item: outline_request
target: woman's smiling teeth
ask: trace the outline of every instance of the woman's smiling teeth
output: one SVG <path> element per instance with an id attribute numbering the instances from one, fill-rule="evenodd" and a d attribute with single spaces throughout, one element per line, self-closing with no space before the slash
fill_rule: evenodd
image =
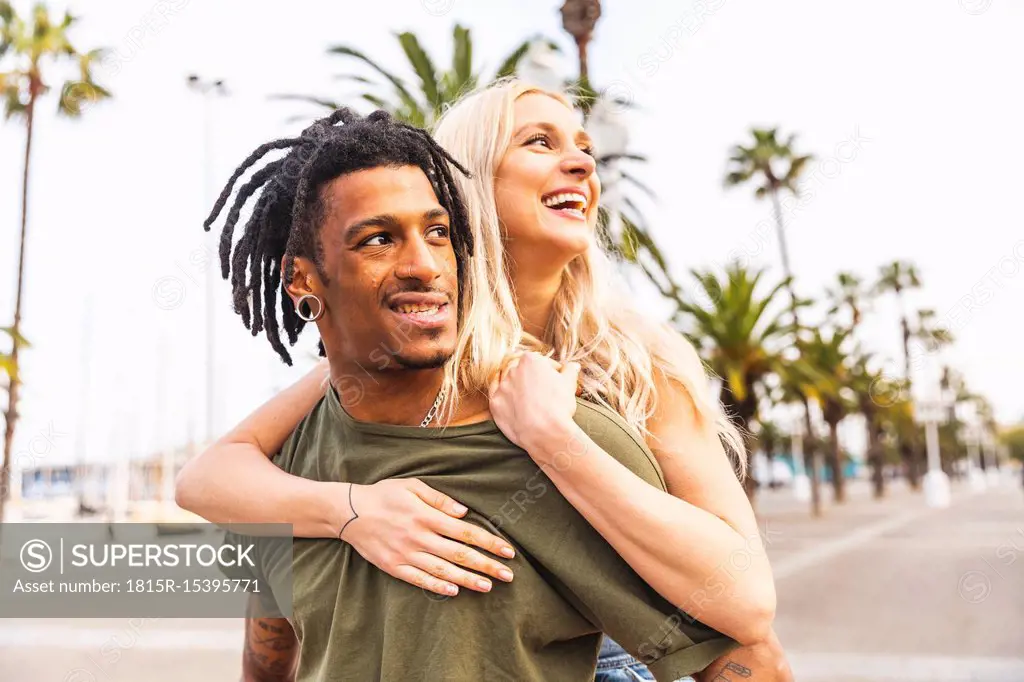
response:
<path id="1" fill-rule="evenodd" d="M 587 205 L 587 197 L 581 193 L 569 192 L 550 195 L 542 198 L 543 205 L 554 210 L 580 218 L 584 218 Z"/>

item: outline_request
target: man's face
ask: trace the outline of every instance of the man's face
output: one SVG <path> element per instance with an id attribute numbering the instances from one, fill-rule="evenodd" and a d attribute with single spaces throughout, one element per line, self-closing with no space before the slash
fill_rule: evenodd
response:
<path id="1" fill-rule="evenodd" d="M 343 361 L 356 362 L 374 370 L 439 368 L 451 357 L 456 344 L 458 290 L 456 261 L 450 238 L 449 216 L 437 199 L 426 175 L 416 166 L 373 168 L 338 177 L 323 188 L 327 208 L 320 233 L 323 255 L 322 270 L 329 283 L 315 276 L 317 293 L 325 302 L 325 313 L 318 323 L 328 352 L 341 352 Z"/>

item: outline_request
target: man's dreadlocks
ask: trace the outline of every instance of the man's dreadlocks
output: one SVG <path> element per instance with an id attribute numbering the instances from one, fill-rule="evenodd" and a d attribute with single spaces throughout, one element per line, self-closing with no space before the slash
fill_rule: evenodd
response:
<path id="1" fill-rule="evenodd" d="M 267 164 L 242 185 L 228 214 L 219 242 L 222 276 L 231 279 L 234 308 L 254 337 L 264 328 L 272 346 L 289 366 L 292 360 L 281 341 L 275 307 L 277 290 L 281 289 L 282 323 L 292 346 L 306 322 L 296 314 L 295 305 L 284 289 L 292 277 L 295 256 L 312 259 L 323 278 L 319 229 L 328 208 L 320 190 L 325 184 L 344 174 L 380 167 L 417 166 L 426 174 L 441 205 L 448 211 L 452 223 L 451 238 L 457 262 L 457 276 L 461 292 L 466 261 L 472 252 L 472 238 L 465 209 L 448 164 L 468 176 L 468 171 L 439 146 L 426 131 L 394 120 L 386 111 L 377 111 L 364 118 L 344 107 L 313 123 L 297 137 L 277 140 L 258 147 L 233 173 L 203 226 L 208 231 L 226 204 L 238 179 L 270 150 L 291 149 L 287 156 Z M 259 189 L 260 194 L 231 257 L 231 248 L 234 229 L 245 203 Z M 281 281 L 281 262 L 285 264 L 285 282 Z M 262 312 L 258 303 L 262 291 Z"/>

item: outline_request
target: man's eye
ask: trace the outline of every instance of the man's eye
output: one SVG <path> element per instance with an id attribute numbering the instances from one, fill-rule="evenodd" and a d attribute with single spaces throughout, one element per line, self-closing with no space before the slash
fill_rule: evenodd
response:
<path id="1" fill-rule="evenodd" d="M 431 235 L 435 236 L 439 238 L 447 238 L 449 235 L 449 230 L 448 226 L 442 225 L 438 225 L 432 227 L 428 232 L 428 236 Z"/>
<path id="2" fill-rule="evenodd" d="M 382 234 L 378 234 L 370 237 L 362 242 L 362 246 L 381 246 L 387 243 L 390 238 L 386 235 Z"/>

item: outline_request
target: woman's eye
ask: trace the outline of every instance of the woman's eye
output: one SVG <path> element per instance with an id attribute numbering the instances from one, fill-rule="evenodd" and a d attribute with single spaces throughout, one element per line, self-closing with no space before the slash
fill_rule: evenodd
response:
<path id="1" fill-rule="evenodd" d="M 589 146 L 583 146 L 585 147 L 581 147 L 581 151 L 584 153 L 593 157 L 595 156 L 595 151 L 593 147 Z"/>
<path id="2" fill-rule="evenodd" d="M 527 145 L 531 145 L 538 141 L 542 141 L 549 148 L 551 148 L 551 144 L 549 139 L 547 135 L 539 134 L 534 136 L 527 140 Z"/>

